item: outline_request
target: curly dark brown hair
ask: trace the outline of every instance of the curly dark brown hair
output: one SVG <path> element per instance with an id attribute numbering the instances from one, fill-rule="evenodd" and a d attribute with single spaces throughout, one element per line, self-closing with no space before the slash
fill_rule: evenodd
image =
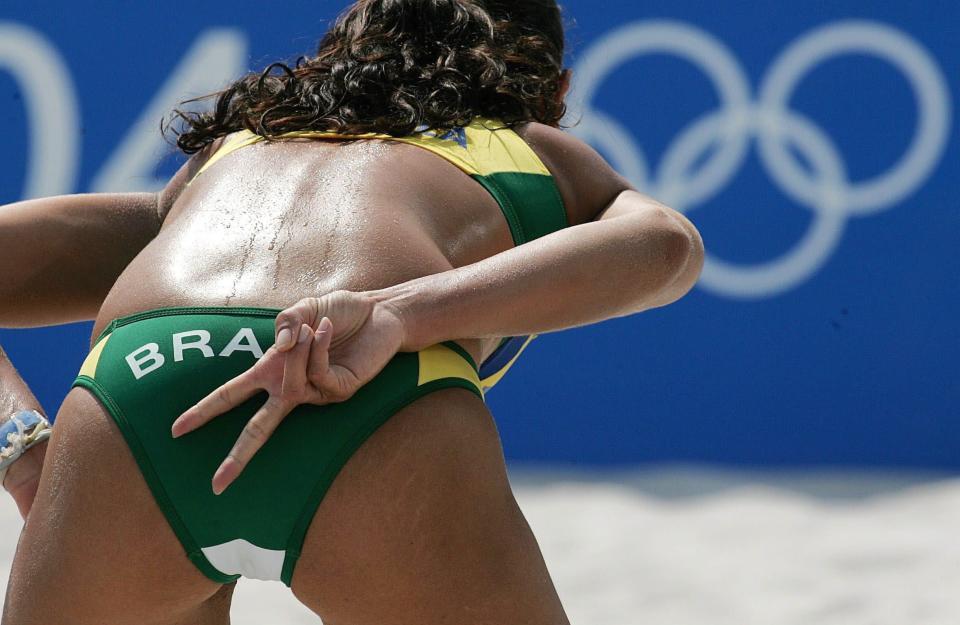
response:
<path id="1" fill-rule="evenodd" d="M 466 125 L 479 116 L 498 120 L 508 127 L 533 121 L 556 126 L 566 111 L 561 97 L 564 47 L 564 32 L 561 11 L 555 0 L 358 0 L 346 10 L 322 39 L 315 56 L 300 58 L 293 67 L 277 62 L 260 73 L 249 74 L 222 91 L 206 97 L 216 101 L 209 112 L 175 111 L 172 121 L 179 120 L 182 126 L 176 137 L 178 148 L 191 155 L 220 137 L 244 129 L 269 138 L 300 130 L 334 131 L 345 134 L 380 133 L 403 137 L 423 128 L 439 131 Z"/>

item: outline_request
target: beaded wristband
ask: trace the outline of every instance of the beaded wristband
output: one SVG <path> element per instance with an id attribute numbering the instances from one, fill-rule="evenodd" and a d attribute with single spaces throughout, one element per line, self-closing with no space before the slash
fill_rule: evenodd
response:
<path id="1" fill-rule="evenodd" d="M 46 418 L 35 410 L 24 410 L 14 413 L 0 428 L 0 483 L 1 485 L 10 466 L 28 450 L 32 447 L 48 439 L 52 432 L 52 426 Z"/>

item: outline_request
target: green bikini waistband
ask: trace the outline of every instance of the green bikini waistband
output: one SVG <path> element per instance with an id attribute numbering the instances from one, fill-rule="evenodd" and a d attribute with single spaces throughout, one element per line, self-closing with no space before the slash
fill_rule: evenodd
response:
<path id="1" fill-rule="evenodd" d="M 246 316 L 275 318 L 283 310 L 274 308 L 250 307 L 167 307 L 145 311 L 114 319 L 101 332 L 96 339 L 95 344 L 100 342 L 104 337 L 114 332 L 116 329 L 142 321 L 150 319 L 181 315 L 221 315 L 242 317 Z M 445 341 L 443 345 L 453 350 L 468 362 L 476 370 L 480 370 L 474 359 L 462 346 L 452 341 Z"/>

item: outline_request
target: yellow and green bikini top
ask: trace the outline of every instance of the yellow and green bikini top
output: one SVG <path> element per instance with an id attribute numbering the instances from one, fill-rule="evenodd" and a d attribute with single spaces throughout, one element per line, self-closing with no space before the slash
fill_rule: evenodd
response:
<path id="1" fill-rule="evenodd" d="M 354 135 L 320 131 L 298 131 L 282 135 L 280 139 L 299 138 L 320 140 L 371 139 L 394 141 L 420 147 L 441 157 L 456 166 L 482 185 L 498 203 L 509 226 L 515 245 L 521 245 L 569 226 L 561 195 L 552 175 L 532 148 L 514 131 L 493 120 L 478 119 L 469 125 L 442 133 L 424 131 L 405 137 L 374 133 Z M 502 378 L 535 336 L 505 338 L 497 349 L 479 368 L 484 391 L 490 389 Z M 241 131 L 231 136 L 198 172 L 198 177 L 225 156 L 242 148 L 266 141 L 266 138 L 248 131 Z"/>

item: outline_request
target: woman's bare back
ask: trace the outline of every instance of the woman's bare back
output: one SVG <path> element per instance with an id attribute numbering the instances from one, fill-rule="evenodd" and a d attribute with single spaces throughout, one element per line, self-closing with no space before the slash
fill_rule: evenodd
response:
<path id="1" fill-rule="evenodd" d="M 345 142 L 299 140 L 257 144 L 229 154 L 200 175 L 184 190 L 165 219 L 161 232 L 123 272 L 103 305 L 96 323 L 95 335 L 113 319 L 156 308 L 179 306 L 251 306 L 283 308 L 303 297 L 341 290 L 373 290 L 478 261 L 513 246 L 508 226 L 493 196 L 450 163 L 417 147 L 372 140 Z"/>

